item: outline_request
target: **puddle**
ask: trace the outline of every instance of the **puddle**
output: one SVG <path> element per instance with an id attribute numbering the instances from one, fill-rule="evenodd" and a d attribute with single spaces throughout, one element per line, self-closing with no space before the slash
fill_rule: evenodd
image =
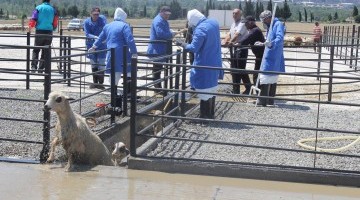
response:
<path id="1" fill-rule="evenodd" d="M 39 165 L 8 163 L 0 163 L 0 176 L 1 180 L 0 185 L 1 199 L 25 199 L 29 200 L 48 199 L 155 199 L 225 199 L 248 200 L 253 199 L 270 200 L 281 199 L 302 200 L 306 199 L 317 200 L 352 200 L 359 199 L 360 195 L 360 189 L 356 188 L 280 182 L 216 177 L 162 173 L 158 172 L 131 170 L 113 167 L 100 166 L 82 171 L 70 173 L 66 173 L 61 165 Z"/>

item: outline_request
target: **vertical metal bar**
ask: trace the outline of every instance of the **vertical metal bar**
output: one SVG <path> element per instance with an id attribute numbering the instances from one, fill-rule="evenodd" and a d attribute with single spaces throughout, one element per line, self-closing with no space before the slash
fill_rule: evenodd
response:
<path id="1" fill-rule="evenodd" d="M 345 29 L 343 25 L 342 27 L 341 36 L 340 35 L 340 26 L 339 28 L 339 32 L 338 41 L 336 45 L 337 50 L 336 53 L 337 51 L 336 55 L 341 57 L 340 58 L 341 60 L 342 56 L 342 52 L 343 46 L 342 47 L 343 43 L 344 29 Z M 341 47 L 340 48 L 340 53 L 338 49 L 339 49 L 339 41 L 341 37 L 341 41 L 340 43 Z"/>
<path id="2" fill-rule="evenodd" d="M 357 35 L 357 40 L 356 51 L 355 56 L 356 60 L 354 61 L 356 61 L 355 66 L 356 66 L 355 70 L 357 70 L 358 62 L 358 58 L 359 60 L 358 55 L 359 49 L 360 35 L 360 26 L 358 26 Z"/>
<path id="3" fill-rule="evenodd" d="M 179 72 L 180 74 L 180 67 L 178 66 L 176 66 L 176 70 L 175 83 L 175 89 L 178 90 L 179 88 L 180 76 Z M 180 62 L 181 56 L 181 51 L 179 48 L 177 51 L 176 60 L 176 64 L 181 64 L 181 60 Z M 178 106 L 179 104 L 179 92 L 176 92 L 176 94 L 174 98 L 174 106 Z M 178 113 L 179 112 L 175 113 L 178 114 Z"/>
<path id="4" fill-rule="evenodd" d="M 71 86 L 71 79 L 70 81 L 71 75 L 71 59 L 73 58 L 69 57 L 68 58 L 68 68 L 67 72 L 68 84 L 66 85 Z M 69 37 L 68 40 L 68 55 L 71 55 L 71 37 Z"/>
<path id="5" fill-rule="evenodd" d="M 332 79 L 333 74 L 334 54 L 334 47 L 335 49 L 334 45 L 332 45 L 330 51 L 330 61 L 329 74 L 330 78 L 329 76 L 328 94 L 328 102 L 331 102 L 332 98 L 332 91 L 333 77 Z"/>
<path id="6" fill-rule="evenodd" d="M 333 45 L 335 34 L 334 32 L 335 28 L 336 27 L 331 27 L 331 30 L 330 43 L 328 44 Z M 329 49 L 330 51 L 330 46 Z"/>
<path id="7" fill-rule="evenodd" d="M 110 59 L 111 65 L 111 73 L 110 77 L 111 85 L 110 84 L 111 92 L 111 110 L 112 108 L 111 116 L 111 120 L 110 118 L 111 124 L 115 123 L 115 105 L 117 90 L 117 86 L 115 84 L 115 52 L 115 48 L 111 48 L 110 52 L 111 56 L 111 61 Z"/>
<path id="8" fill-rule="evenodd" d="M 58 34 L 60 32 L 62 32 L 62 22 L 64 21 L 60 20 L 58 24 L 58 28 L 57 26 L 58 30 Z"/>
<path id="9" fill-rule="evenodd" d="M 123 98 L 123 109 L 122 116 L 126 116 L 127 114 L 127 105 L 128 89 L 129 85 L 128 87 L 127 70 L 127 58 L 128 46 L 124 45 L 123 48 Z"/>
<path id="10" fill-rule="evenodd" d="M 351 45 L 350 49 L 351 47 L 350 54 L 350 68 L 354 67 L 352 66 L 353 64 L 353 57 L 354 51 L 355 35 L 356 27 L 354 24 L 352 28 L 351 43 Z"/>
<path id="11" fill-rule="evenodd" d="M 186 108 L 185 95 L 186 83 L 187 67 L 183 66 L 181 76 L 182 74 L 182 81 L 181 79 L 182 84 L 181 89 L 182 90 L 181 95 L 181 104 L 180 108 L 181 112 L 181 116 L 185 116 L 185 106 Z M 184 49 L 182 54 L 183 56 L 182 62 L 185 66 L 187 64 L 187 53 Z"/>
<path id="12" fill-rule="evenodd" d="M 63 76 L 64 82 L 66 82 L 65 79 L 66 81 L 66 77 L 67 65 L 68 65 L 67 60 L 69 59 L 65 58 L 62 60 L 64 60 L 63 71 Z M 68 41 L 68 37 L 64 37 L 64 55 L 68 55 L 68 51 L 67 50 L 68 46 L 68 42 L 66 41 Z"/>
<path id="13" fill-rule="evenodd" d="M 60 32 L 60 37 L 59 41 L 60 45 L 59 54 L 60 59 L 59 60 L 59 65 L 61 71 L 63 68 L 63 58 L 61 58 L 63 55 L 63 50 L 62 48 L 64 47 L 63 42 L 63 30 L 61 27 Z"/>
<path id="14" fill-rule="evenodd" d="M 326 25 L 324 28 L 324 38 L 323 36 L 324 40 L 323 42 L 326 44 L 327 44 L 328 31 L 328 27 Z"/>
<path id="15" fill-rule="evenodd" d="M 318 74 L 317 80 L 319 80 L 320 70 L 321 66 L 321 62 L 322 56 L 321 57 L 322 53 L 322 43 L 318 43 L 319 52 L 318 53 L 318 59 L 317 72 L 317 76 Z"/>
<path id="16" fill-rule="evenodd" d="M 136 121 L 137 115 L 136 111 L 137 107 L 136 108 L 137 90 L 137 80 L 136 78 L 132 78 L 131 81 L 131 104 L 130 131 L 130 155 L 134 157 L 136 157 L 136 145 L 135 147 L 136 142 L 137 126 Z M 137 77 L 137 58 L 133 57 L 131 60 L 131 67 L 132 65 L 131 72 L 131 77 Z"/>
<path id="17" fill-rule="evenodd" d="M 168 53 L 169 55 L 172 54 L 172 40 L 168 40 L 168 49 L 169 47 L 168 51 L 169 51 Z M 170 82 L 169 88 L 172 89 L 174 88 L 174 83 L 173 78 L 172 76 L 169 80 Z M 168 66 L 169 74 L 172 75 L 173 73 L 173 68 L 172 66 Z M 169 59 L 169 63 L 173 63 L 173 60 L 172 55 Z"/>
<path id="18" fill-rule="evenodd" d="M 44 100 L 47 100 L 51 91 L 51 46 L 45 46 L 43 50 L 44 50 L 44 64 L 45 68 L 44 87 Z M 42 150 L 40 154 L 40 162 L 43 163 L 47 161 L 48 156 L 50 140 L 50 112 L 48 111 L 44 111 L 43 118 L 46 123 L 43 124 L 43 146 Z"/>
<path id="19" fill-rule="evenodd" d="M 27 42 L 26 57 L 26 72 L 29 73 L 30 71 L 30 46 L 29 48 L 30 44 L 30 32 L 27 32 Z M 26 89 L 30 89 L 30 75 L 28 74 L 26 74 Z"/>
<path id="20" fill-rule="evenodd" d="M 345 65 L 347 63 L 348 57 L 348 50 L 347 52 L 348 48 L 348 41 L 350 29 L 349 25 L 347 28 L 346 35 L 346 39 L 345 46 L 346 44 L 345 49 Z"/>

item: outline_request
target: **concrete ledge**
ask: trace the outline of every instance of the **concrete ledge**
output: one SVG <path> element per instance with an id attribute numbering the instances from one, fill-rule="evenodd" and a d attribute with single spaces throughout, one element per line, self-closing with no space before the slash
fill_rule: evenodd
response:
<path id="1" fill-rule="evenodd" d="M 349 174 L 328 172 L 313 170 L 302 170 L 285 168 L 265 167 L 261 167 L 246 165 L 237 165 L 227 164 L 211 163 L 188 161 L 183 161 L 164 159 L 146 159 L 130 157 L 128 161 L 128 169 L 134 169 L 156 171 L 171 173 L 178 173 L 202 175 L 219 176 L 225 177 L 240 178 L 265 180 L 274 181 L 279 181 L 303 183 L 317 184 L 334 185 L 349 186 L 360 187 L 360 175 L 356 174 Z"/>

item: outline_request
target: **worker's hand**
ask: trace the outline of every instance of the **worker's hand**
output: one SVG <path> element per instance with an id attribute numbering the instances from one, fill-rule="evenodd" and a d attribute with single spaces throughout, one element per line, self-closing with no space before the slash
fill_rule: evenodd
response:
<path id="1" fill-rule="evenodd" d="M 183 28 L 185 29 L 178 30 L 178 32 L 183 34 L 186 33 L 187 33 L 188 29 L 187 28 Z"/>
<path id="2" fill-rule="evenodd" d="M 176 38 L 178 39 L 175 39 L 175 45 L 180 46 L 184 48 L 186 48 L 187 43 L 180 39 L 181 38 Z"/>
<path id="3" fill-rule="evenodd" d="M 132 54 L 132 56 L 130 57 L 134 58 L 138 58 L 138 54 Z"/>
<path id="4" fill-rule="evenodd" d="M 232 42 L 223 40 L 221 43 L 221 45 L 228 46 L 232 44 L 230 43 Z"/>
<path id="5" fill-rule="evenodd" d="M 94 36 L 93 39 L 97 40 L 99 37 L 98 36 Z"/>
<path id="6" fill-rule="evenodd" d="M 96 49 L 95 45 L 94 47 L 93 45 L 88 51 L 88 53 L 93 53 Z"/>
<path id="7" fill-rule="evenodd" d="M 254 46 L 264 46 L 264 43 L 263 43 L 259 41 L 258 41 L 254 43 Z"/>
<path id="8" fill-rule="evenodd" d="M 265 41 L 264 44 L 264 46 L 268 47 L 266 48 L 271 48 L 272 47 L 272 43 L 269 41 Z"/>

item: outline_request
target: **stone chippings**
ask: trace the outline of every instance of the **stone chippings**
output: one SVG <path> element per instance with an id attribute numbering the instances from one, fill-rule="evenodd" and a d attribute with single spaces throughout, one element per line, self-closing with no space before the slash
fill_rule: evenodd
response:
<path id="1" fill-rule="evenodd" d="M 0 116 L 6 118 L 11 118 L 43 121 L 43 103 L 39 102 L 8 100 L 0 99 L 0 108 L 1 112 Z M 0 138 L 33 141 L 41 142 L 43 140 L 42 131 L 43 127 L 42 123 L 18 122 L 14 121 L 0 120 Z M 43 144 L 32 144 L 17 142 L 0 141 L 0 157 L 7 157 L 25 159 L 38 160 Z M 42 91 L 36 90 L 4 89 L 0 91 L 0 96 L 5 97 L 40 100 L 44 99 Z M 109 102 L 109 95 L 97 95 L 81 101 L 81 113 L 85 113 L 94 110 L 96 102 Z M 105 121 L 109 116 L 104 116 L 97 119 L 99 123 L 96 127 L 92 128 L 94 132 L 98 132 L 104 129 L 110 125 L 110 120 Z M 80 103 L 76 102 L 71 104 L 72 109 L 77 113 L 80 113 Z M 56 117 L 55 113 L 51 112 L 51 126 L 55 126 L 56 121 Z M 76 99 L 81 96 L 77 93 L 64 92 L 68 95 Z M 50 133 L 51 139 L 54 137 L 54 129 L 51 129 Z M 57 148 L 60 154 L 63 154 L 62 148 Z"/>
<path id="2" fill-rule="evenodd" d="M 360 159 L 337 156 L 321 155 L 315 155 L 309 153 L 269 150 L 265 149 L 225 145 L 218 145 L 201 142 L 195 142 L 163 139 L 153 151 L 146 153 L 150 156 L 217 160 L 253 163 L 284 165 L 304 167 L 313 167 L 314 159 L 318 168 L 349 170 L 360 170 L 359 164 Z M 168 136 L 198 140 L 273 147 L 300 150 L 305 150 L 296 144 L 297 141 L 304 138 L 316 137 L 316 131 L 310 130 L 301 130 L 245 125 L 218 123 L 211 123 L 204 125 L 199 123 L 186 121 L 179 128 L 170 132 Z M 236 102 L 222 102 L 218 101 L 216 107 L 216 120 L 233 121 L 247 123 L 272 124 L 301 127 L 316 127 L 317 121 L 317 104 L 285 102 L 280 102 L 277 107 L 273 108 L 269 107 L 255 107 L 250 102 L 249 104 Z M 320 105 L 320 111 L 319 128 L 325 128 L 341 130 L 358 131 L 359 108 L 351 107 L 328 105 Z M 340 140 L 328 142 L 319 142 L 317 147 L 328 148 L 334 148 L 344 146 L 353 141 L 347 140 Z M 360 143 L 341 153 L 342 154 L 350 154 L 360 156 Z M 351 135 L 351 134 L 323 132 L 318 132 L 318 137 L 325 137 Z M 198 109 L 190 117 L 198 117 Z"/>

